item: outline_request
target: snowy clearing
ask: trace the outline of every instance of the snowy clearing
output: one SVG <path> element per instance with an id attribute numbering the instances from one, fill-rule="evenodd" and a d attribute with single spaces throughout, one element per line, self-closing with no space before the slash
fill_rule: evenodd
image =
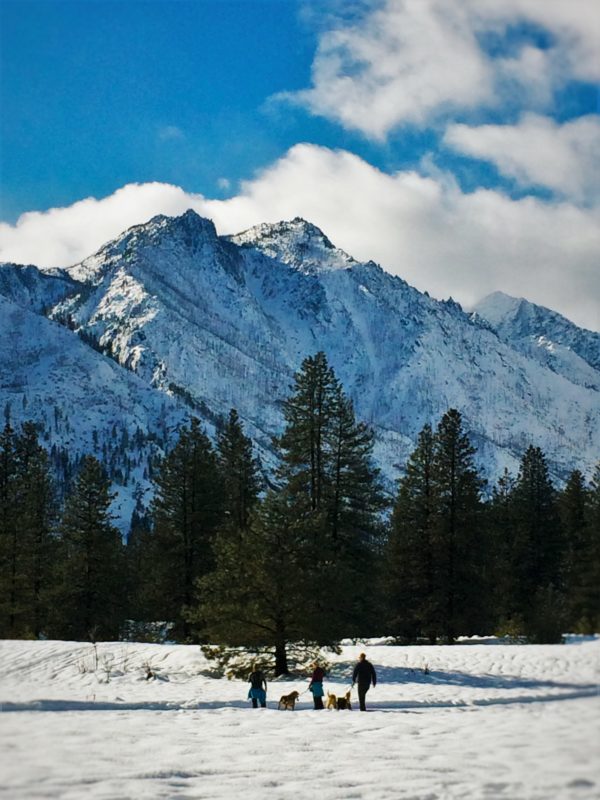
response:
<path id="1" fill-rule="evenodd" d="M 325 688 L 338 694 L 346 691 L 357 654 L 364 649 L 377 670 L 379 683 L 367 696 L 368 713 L 311 710 L 311 695 L 303 693 L 295 712 L 276 711 L 278 696 L 294 689 L 304 692 L 309 679 L 271 682 L 267 709 L 251 710 L 244 681 L 210 678 L 208 664 L 196 646 L 99 643 L 96 659 L 92 645 L 72 642 L 1 641 L 0 655 L 0 797 L 12 800 L 42 798 L 234 798 L 341 798 L 440 800 L 455 798 L 550 798 L 600 798 L 600 639 L 583 641 L 573 638 L 565 646 L 522 646 L 497 643 L 466 643 L 452 647 L 400 647 L 371 642 L 347 645 L 336 659 Z M 159 676 L 154 680 L 145 680 L 147 664 Z"/>

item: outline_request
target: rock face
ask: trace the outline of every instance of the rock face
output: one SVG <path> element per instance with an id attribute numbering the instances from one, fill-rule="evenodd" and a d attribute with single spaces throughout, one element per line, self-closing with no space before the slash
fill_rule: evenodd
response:
<path id="1" fill-rule="evenodd" d="M 112 357 L 111 366 L 137 385 L 180 415 L 184 405 L 210 423 L 236 406 L 249 434 L 255 439 L 268 465 L 272 436 L 282 429 L 281 401 L 288 395 L 293 375 L 304 357 L 323 349 L 354 403 L 358 417 L 372 424 L 377 434 L 376 457 L 391 484 L 413 447 L 418 432 L 427 421 L 435 425 L 450 406 L 459 409 L 478 452 L 479 462 L 490 479 L 507 467 L 514 472 L 527 445 L 539 445 L 546 454 L 554 477 L 560 480 L 576 467 L 589 474 L 600 453 L 600 356 L 597 334 L 581 330 L 551 311 L 495 294 L 469 316 L 452 300 L 441 302 L 421 293 L 372 262 L 361 263 L 336 248 L 319 229 L 301 219 L 258 226 L 233 237 L 218 237 L 212 223 L 190 211 L 177 218 L 160 216 L 127 231 L 80 264 L 52 276 L 31 272 L 36 302 L 27 304 L 25 294 L 11 299 L 73 327 L 60 333 L 83 347 L 76 334 Z M 0 267 L 0 292 L 3 273 L 16 268 Z M 147 428 L 155 423 L 149 410 Z"/>

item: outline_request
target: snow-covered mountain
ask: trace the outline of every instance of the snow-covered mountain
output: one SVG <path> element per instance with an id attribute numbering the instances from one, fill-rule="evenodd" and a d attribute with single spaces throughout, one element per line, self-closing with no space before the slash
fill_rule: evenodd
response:
<path id="1" fill-rule="evenodd" d="M 37 313 L 42 313 L 82 287 L 62 269 L 50 269 L 43 272 L 33 265 L 20 265 L 9 263 L 2 263 L 0 267 L 0 295 L 22 306 L 29 308 Z"/>
<path id="2" fill-rule="evenodd" d="M 492 479 L 506 467 L 514 472 L 527 445 L 536 444 L 545 451 L 554 477 L 561 480 L 576 466 L 589 475 L 600 454 L 600 374 L 594 336 L 546 310 L 545 335 L 570 356 L 550 361 L 530 345 L 528 327 L 516 328 L 496 301 L 468 316 L 454 301 L 436 301 L 371 262 L 361 263 L 336 248 L 319 229 L 301 219 L 258 226 L 235 236 L 219 238 L 212 223 L 190 211 L 177 218 L 161 216 L 128 230 L 82 262 L 57 275 L 30 277 L 36 302 L 28 305 L 75 330 L 62 329 L 63 336 L 115 371 L 107 381 L 126 382 L 129 399 L 123 400 L 122 410 L 135 407 L 150 431 L 162 402 L 176 417 L 184 405 L 209 423 L 235 406 L 268 465 L 272 435 L 282 431 L 281 403 L 304 356 L 323 350 L 354 402 L 358 416 L 375 426 L 377 458 L 390 483 L 396 478 L 425 422 L 436 424 L 449 407 L 459 408 L 486 474 Z M 85 403 L 86 389 L 70 397 L 67 378 L 59 403 Z M 44 302 L 44 280 L 53 279 L 49 303 Z M 112 362 L 82 343 L 76 334 L 98 350 L 111 356 Z M 40 316 L 38 324 L 60 329 Z M 35 334 L 42 350 L 45 333 Z"/>
<path id="3" fill-rule="evenodd" d="M 151 386 L 183 396 L 203 413 L 221 415 L 235 405 L 259 445 L 268 452 L 271 436 L 281 430 L 281 400 L 287 395 L 293 374 L 305 356 L 323 349 L 355 403 L 357 414 L 375 426 L 377 437 L 377 457 L 390 480 L 396 473 L 395 465 L 404 463 L 424 422 L 436 422 L 451 405 L 461 410 L 486 472 L 493 477 L 506 466 L 514 470 L 525 448 L 532 442 L 544 448 L 556 477 L 564 477 L 576 464 L 589 473 L 600 452 L 600 408 L 596 367 L 582 360 L 580 371 L 557 372 L 502 337 L 451 301 L 440 302 L 421 293 L 372 262 L 359 263 L 335 247 L 319 229 L 303 220 L 260 225 L 236 236 L 219 238 L 211 222 L 190 211 L 177 218 L 160 216 L 125 233 L 68 272 L 71 277 L 86 284 L 86 289 L 56 307 L 54 315 L 70 317 L 75 325 Z"/>
<path id="4" fill-rule="evenodd" d="M 481 300 L 473 309 L 475 314 L 487 321 L 503 340 L 518 350 L 571 380 L 596 389 L 600 389 L 600 333 L 582 329 L 558 313 L 520 298 L 515 298 L 500 292 L 496 292 Z"/>
<path id="5" fill-rule="evenodd" d="M 85 453 L 92 453 L 105 462 L 115 482 L 113 487 L 117 494 L 113 507 L 119 526 L 127 532 L 134 508 L 146 506 L 151 494 L 149 459 L 161 453 L 176 427 L 187 413 L 177 399 L 156 392 L 139 378 L 87 345 L 70 330 L 32 311 L 25 302 L 21 306 L 0 295 L 0 394 L 4 415 L 15 428 L 23 421 L 32 419 L 43 423 L 42 443 L 50 450 L 54 466 L 59 471 Z M 0 282 L 5 269 L 0 268 Z"/>

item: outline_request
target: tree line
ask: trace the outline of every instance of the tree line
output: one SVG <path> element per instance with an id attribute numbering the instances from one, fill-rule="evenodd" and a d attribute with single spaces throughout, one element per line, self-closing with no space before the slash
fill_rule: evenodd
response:
<path id="1" fill-rule="evenodd" d="M 274 652 L 276 675 L 288 672 L 291 643 L 300 642 L 333 647 L 342 637 L 392 635 L 404 642 L 449 642 L 462 635 L 504 633 L 538 642 L 558 641 L 565 630 L 588 633 L 600 630 L 600 464 L 588 486 L 580 472 L 574 471 L 560 491 L 553 486 L 543 452 L 532 446 L 524 453 L 517 477 L 506 473 L 489 492 L 474 463 L 475 454 L 457 410 L 450 409 L 435 427 L 424 425 L 392 500 L 386 494 L 372 459 L 373 435 L 369 427 L 356 419 L 353 406 L 322 352 L 304 360 L 283 408 L 286 426 L 273 445 L 279 463 L 268 484 L 235 409 L 220 426 L 214 444 L 196 419 L 181 427 L 177 441 L 155 469 L 155 496 L 148 515 L 136 515 L 126 543 L 115 528 L 110 514 L 111 488 L 103 465 L 92 455 L 81 458 L 78 475 L 61 507 L 57 504 L 48 452 L 40 445 L 37 425 L 26 422 L 18 432 L 7 423 L 0 437 L 0 636 L 102 639 L 151 637 L 159 622 L 168 623 L 170 639 Z"/>

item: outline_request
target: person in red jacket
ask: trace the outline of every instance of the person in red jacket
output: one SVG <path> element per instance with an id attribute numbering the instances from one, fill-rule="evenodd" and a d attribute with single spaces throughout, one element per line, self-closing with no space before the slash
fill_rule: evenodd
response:
<path id="1" fill-rule="evenodd" d="M 325 674 L 324 670 L 319 666 L 318 662 L 312 663 L 313 671 L 309 685 L 309 689 L 313 695 L 314 709 L 323 709 L 323 695 L 324 697 L 323 681 Z"/>
<path id="2" fill-rule="evenodd" d="M 359 655 L 359 660 L 354 669 L 353 676 L 353 687 L 358 682 L 358 693 L 360 708 L 361 711 L 366 711 L 366 694 L 371 684 L 375 687 L 377 679 L 375 670 L 373 666 L 366 658 L 365 652 Z"/>

